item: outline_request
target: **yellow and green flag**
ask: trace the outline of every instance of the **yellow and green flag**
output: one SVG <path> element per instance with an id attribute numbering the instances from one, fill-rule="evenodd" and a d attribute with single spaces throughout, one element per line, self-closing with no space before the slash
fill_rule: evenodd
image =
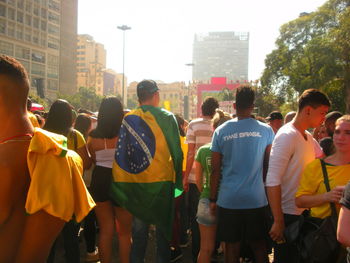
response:
<path id="1" fill-rule="evenodd" d="M 125 208 L 138 218 L 147 223 L 156 225 L 162 229 L 170 240 L 171 235 L 174 210 L 174 197 L 182 192 L 182 161 L 183 157 L 180 144 L 180 140 L 177 122 L 173 114 L 163 109 L 151 106 L 141 106 L 141 107 L 127 114 L 124 119 L 121 128 L 119 136 L 113 169 L 113 181 L 111 189 L 111 197 L 120 205 Z"/>

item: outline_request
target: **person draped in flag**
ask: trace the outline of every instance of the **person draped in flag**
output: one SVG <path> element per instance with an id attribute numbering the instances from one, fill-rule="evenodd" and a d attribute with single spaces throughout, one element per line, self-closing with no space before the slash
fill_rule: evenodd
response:
<path id="1" fill-rule="evenodd" d="M 121 127 L 115 157 L 115 162 L 113 168 L 113 181 L 111 191 L 111 197 L 121 206 L 125 208 L 134 215 L 132 238 L 133 242 L 131 250 L 130 263 L 144 262 L 147 243 L 149 225 L 153 223 L 156 227 L 157 249 L 157 263 L 170 262 L 170 243 L 174 213 L 174 198 L 182 193 L 182 167 L 183 155 L 181 150 L 178 126 L 175 116 L 170 112 L 158 107 L 160 99 L 158 85 L 152 80 L 144 80 L 137 85 L 137 91 L 140 107 L 126 114 Z"/>

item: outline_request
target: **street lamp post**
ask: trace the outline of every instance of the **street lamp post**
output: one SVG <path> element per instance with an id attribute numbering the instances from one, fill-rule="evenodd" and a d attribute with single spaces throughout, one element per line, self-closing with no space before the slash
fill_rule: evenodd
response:
<path id="1" fill-rule="evenodd" d="M 127 107 L 127 100 L 125 94 L 126 96 L 125 87 L 125 73 L 124 69 L 125 63 L 125 31 L 130 29 L 132 28 L 126 25 L 121 25 L 123 26 L 117 26 L 117 28 L 123 31 L 123 70 L 122 75 L 123 73 L 122 84 L 122 98 L 124 106 L 125 107 Z"/>
<path id="2" fill-rule="evenodd" d="M 188 83 L 187 90 L 187 94 L 184 99 L 185 99 L 184 102 L 184 115 L 185 119 L 189 120 L 190 112 L 190 100 L 191 102 L 190 95 L 190 90 L 189 92 L 190 87 L 190 83 Z M 192 67 L 192 71 L 195 64 L 193 63 L 186 63 L 185 66 Z M 193 79 L 192 80 L 193 82 Z"/>

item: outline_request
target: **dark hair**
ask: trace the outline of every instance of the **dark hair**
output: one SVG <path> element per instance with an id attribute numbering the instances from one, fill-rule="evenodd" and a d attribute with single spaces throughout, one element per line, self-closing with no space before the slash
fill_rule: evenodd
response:
<path id="1" fill-rule="evenodd" d="M 220 107 L 219 106 L 218 100 L 212 97 L 207 97 L 204 101 L 201 107 L 202 115 L 205 116 L 210 116 L 212 117 L 215 113 L 216 109 Z"/>
<path id="2" fill-rule="evenodd" d="M 337 111 L 333 111 L 329 113 L 325 116 L 325 122 L 334 122 L 335 124 L 336 120 L 337 120 L 343 116 L 343 114 L 341 112 Z"/>
<path id="3" fill-rule="evenodd" d="M 59 99 L 54 102 L 51 107 L 48 114 L 46 122 L 43 128 L 44 129 L 48 131 L 60 134 L 66 136 L 68 135 L 72 128 L 73 117 L 72 114 L 72 107 L 67 101 Z"/>
<path id="4" fill-rule="evenodd" d="M 216 113 L 214 115 L 212 120 L 212 124 L 214 128 L 215 129 L 227 121 L 232 119 L 231 115 L 229 113 L 225 112 L 224 111 L 220 109 L 216 109 Z"/>
<path id="5" fill-rule="evenodd" d="M 25 69 L 20 62 L 13 58 L 5 55 L 0 55 L 0 74 L 2 74 L 10 77 L 15 81 L 22 84 L 27 88 L 29 89 L 29 81 L 27 73 Z"/>
<path id="6" fill-rule="evenodd" d="M 79 114 L 80 114 L 84 113 L 89 115 L 93 115 L 93 112 L 90 111 L 86 109 L 80 108 L 79 108 L 77 112 Z"/>
<path id="7" fill-rule="evenodd" d="M 186 136 L 185 132 L 181 126 L 183 126 L 185 122 L 184 118 L 178 114 L 175 114 L 176 119 L 178 124 L 178 127 L 180 135 L 181 136 L 183 137 Z"/>
<path id="8" fill-rule="evenodd" d="M 27 98 L 27 111 L 31 111 L 32 105 L 32 100 L 29 98 Z"/>
<path id="9" fill-rule="evenodd" d="M 255 93 L 253 89 L 249 86 L 239 86 L 236 93 L 236 108 L 239 109 L 249 109 L 247 108 L 253 107 L 255 99 Z"/>
<path id="10" fill-rule="evenodd" d="M 322 106 L 326 106 L 330 107 L 332 105 L 331 104 L 327 96 L 323 93 L 318 90 L 314 89 L 307 89 L 301 94 L 298 100 L 298 111 L 301 111 L 304 107 L 309 106 L 313 107 L 311 108 L 316 108 Z"/>
<path id="11" fill-rule="evenodd" d="M 90 117 L 87 115 L 89 114 L 82 113 L 78 115 L 76 119 L 74 128 L 80 132 L 84 137 L 87 137 L 88 134 L 87 134 L 91 126 L 91 122 L 92 124 Z"/>
<path id="12" fill-rule="evenodd" d="M 38 123 L 40 126 L 41 127 L 43 123 L 43 119 L 41 115 L 39 114 L 35 114 L 36 120 L 37 118 Z"/>
<path id="13" fill-rule="evenodd" d="M 97 121 L 97 128 L 90 132 L 90 136 L 94 138 L 113 138 L 118 136 L 121 124 L 124 116 L 123 111 L 123 105 L 117 97 L 107 97 L 102 100 L 99 110 Z"/>

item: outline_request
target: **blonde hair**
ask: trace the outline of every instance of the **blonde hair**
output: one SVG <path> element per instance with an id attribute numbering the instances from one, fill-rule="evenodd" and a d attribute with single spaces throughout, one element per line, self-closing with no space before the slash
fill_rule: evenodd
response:
<path id="1" fill-rule="evenodd" d="M 350 122 L 350 115 L 343 115 L 343 116 L 337 119 L 336 122 L 336 126 L 339 122 L 343 121 L 346 122 Z"/>
<path id="2" fill-rule="evenodd" d="M 216 111 L 214 115 L 212 120 L 212 124 L 215 129 L 225 122 L 233 118 L 231 116 L 229 113 L 225 112 L 224 111 L 220 109 L 216 109 Z"/>

